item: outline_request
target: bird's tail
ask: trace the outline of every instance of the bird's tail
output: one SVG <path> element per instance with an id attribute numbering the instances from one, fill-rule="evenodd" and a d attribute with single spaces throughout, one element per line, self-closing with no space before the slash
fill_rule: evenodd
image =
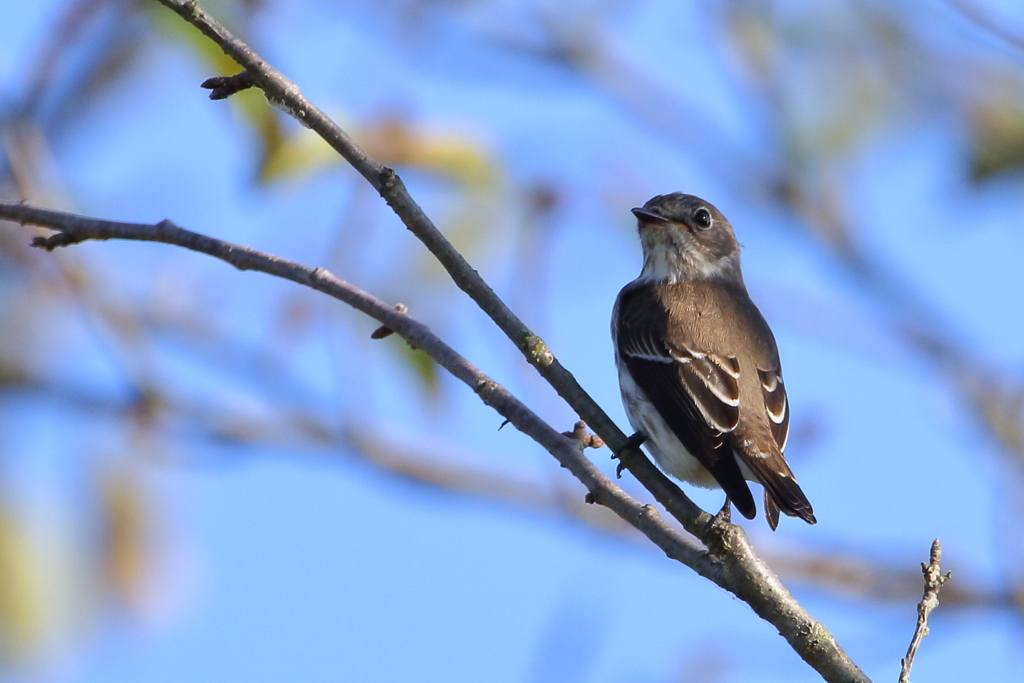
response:
<path id="1" fill-rule="evenodd" d="M 761 458 L 757 457 L 745 458 L 747 464 L 764 488 L 765 516 L 772 530 L 777 528 L 780 511 L 790 516 L 799 517 L 810 524 L 815 524 L 816 520 L 810 503 L 792 474 L 781 453 L 774 453 L 767 457 Z"/>

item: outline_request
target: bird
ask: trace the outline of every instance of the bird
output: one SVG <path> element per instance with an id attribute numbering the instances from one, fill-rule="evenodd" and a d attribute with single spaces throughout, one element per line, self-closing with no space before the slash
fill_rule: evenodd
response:
<path id="1" fill-rule="evenodd" d="M 754 519 L 757 511 L 748 480 L 763 486 L 765 518 L 773 532 L 778 526 L 780 511 L 815 525 L 813 509 L 783 456 L 789 434 L 790 412 L 775 335 L 745 289 L 740 263 L 740 245 L 728 220 L 715 206 L 695 196 L 677 192 L 654 197 L 641 207 L 633 209 L 644 254 L 641 274 L 621 290 L 614 304 L 611 328 L 622 401 L 634 434 L 629 443 L 642 443 L 664 472 L 699 487 L 723 489 L 727 497 L 720 514 L 728 518 L 730 500 L 744 517 Z"/>

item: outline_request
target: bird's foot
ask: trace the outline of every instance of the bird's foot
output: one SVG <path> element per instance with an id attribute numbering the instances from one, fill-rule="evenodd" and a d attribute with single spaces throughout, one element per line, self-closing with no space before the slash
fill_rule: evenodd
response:
<path id="1" fill-rule="evenodd" d="M 726 497 L 724 505 L 720 510 L 713 518 L 711 523 L 713 527 L 723 524 L 731 524 L 731 504 L 730 499 Z"/>
<path id="2" fill-rule="evenodd" d="M 616 468 L 616 477 L 621 479 L 621 473 L 624 468 L 624 464 L 621 460 L 621 454 L 626 451 L 640 447 L 648 438 L 645 433 L 638 431 L 628 438 L 620 448 L 614 452 L 612 458 L 620 461 Z"/>

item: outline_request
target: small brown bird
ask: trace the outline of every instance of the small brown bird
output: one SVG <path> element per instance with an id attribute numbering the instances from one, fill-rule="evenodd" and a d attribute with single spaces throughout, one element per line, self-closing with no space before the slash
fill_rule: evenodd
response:
<path id="1" fill-rule="evenodd" d="M 622 399 L 630 423 L 661 468 L 674 477 L 705 488 L 722 488 L 739 511 L 751 520 L 757 513 L 747 480 L 763 485 L 766 519 L 773 530 L 777 527 L 780 511 L 816 524 L 813 510 L 783 457 L 788 435 L 790 415 L 776 343 L 771 330 L 746 291 L 740 268 L 740 246 L 727 219 L 712 205 L 692 195 L 677 193 L 655 196 L 641 208 L 634 208 L 645 259 L 640 276 L 620 291 L 611 320 Z"/>

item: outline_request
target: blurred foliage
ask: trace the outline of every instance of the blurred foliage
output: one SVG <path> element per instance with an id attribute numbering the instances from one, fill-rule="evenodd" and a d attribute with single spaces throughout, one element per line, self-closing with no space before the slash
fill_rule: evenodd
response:
<path id="1" fill-rule="evenodd" d="M 464 186 L 469 191 L 492 191 L 499 173 L 480 144 L 457 131 L 443 131 L 411 126 L 410 122 L 397 118 L 386 117 L 361 129 L 351 124 L 343 117 L 336 117 L 369 154 L 386 165 L 399 166 L 437 175 Z M 269 133 L 266 127 L 256 126 L 256 131 L 263 139 L 264 148 L 268 150 L 262 161 L 258 176 L 261 182 L 280 180 L 303 180 L 320 170 L 346 165 L 345 161 L 312 131 L 294 124 L 295 134 L 281 136 L 279 126 Z M 273 112 L 266 104 L 264 99 L 261 110 Z M 255 93 L 255 97 L 262 99 L 262 95 Z"/>
<path id="2" fill-rule="evenodd" d="M 44 618 L 40 580 L 41 572 L 37 562 L 37 555 L 33 550 L 30 531 L 21 521 L 10 505 L 2 505 L 0 509 L 0 662 L 22 664 L 37 654 L 43 637 L 43 624 Z"/>
<path id="3" fill-rule="evenodd" d="M 146 614 L 154 606 L 154 578 L 159 575 L 155 568 L 160 534 L 156 528 L 154 507 L 149 493 L 136 472 L 123 466 L 103 469 L 99 478 L 100 511 L 103 516 L 103 533 L 99 553 L 104 565 L 102 575 L 109 599 L 122 606 L 126 614 Z"/>
<path id="4" fill-rule="evenodd" d="M 993 97 L 977 103 L 971 115 L 971 145 L 970 168 L 972 179 L 977 182 L 986 180 L 999 175 L 1024 169 L 1024 100 L 1013 100 L 999 96 L 1006 92 L 1023 92 L 1024 88 L 993 89 Z"/>
<path id="5" fill-rule="evenodd" d="M 167 578 L 154 564 L 167 538 L 156 535 L 152 524 L 155 514 L 152 495 L 127 463 L 105 465 L 97 487 L 85 497 L 96 504 L 82 506 L 70 513 L 47 506 L 45 514 L 31 514 L 25 505 L 11 501 L 0 504 L 0 661 L 6 669 L 29 669 L 64 649 L 68 641 L 86 634 L 114 614 L 134 621 L 151 618 L 161 606 L 160 599 L 167 586 L 158 586 L 157 577 Z"/>
<path id="6" fill-rule="evenodd" d="M 392 343 L 398 354 L 412 371 L 419 381 L 420 385 L 430 393 L 435 395 L 439 387 L 439 369 L 437 365 L 427 354 L 420 350 L 412 348 L 402 340 L 394 339 Z"/>

